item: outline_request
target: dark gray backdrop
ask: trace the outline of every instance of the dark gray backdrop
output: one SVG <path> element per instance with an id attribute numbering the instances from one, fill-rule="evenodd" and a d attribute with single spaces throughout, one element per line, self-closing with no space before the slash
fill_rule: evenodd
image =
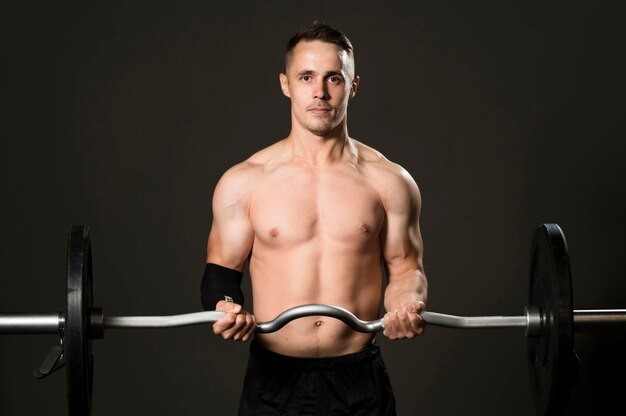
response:
<path id="1" fill-rule="evenodd" d="M 45 2 L 1 6 L 3 41 L 1 176 L 2 232 L 0 310 L 8 312 L 52 312 L 65 308 L 65 242 L 71 223 L 91 225 L 94 250 L 96 302 L 109 314 L 173 314 L 200 310 L 198 291 L 211 217 L 210 202 L 214 185 L 225 169 L 289 133 L 289 104 L 278 86 L 284 43 L 294 31 L 318 18 L 346 30 L 355 45 L 361 87 L 350 108 L 350 133 L 408 169 L 421 187 L 424 202 L 422 221 L 431 310 L 460 314 L 520 314 L 527 299 L 529 249 L 533 230 L 540 222 L 557 222 L 564 228 L 571 249 L 575 307 L 626 307 L 623 270 L 625 248 L 624 135 L 624 8 L 586 2 L 335 2 L 239 1 L 218 5 L 212 2 L 62 5 Z M 235 412 L 247 354 L 247 345 L 225 342 L 209 334 L 208 327 L 154 331 L 111 332 L 94 344 L 96 360 L 94 415 L 229 415 Z M 413 342 L 381 342 L 398 399 L 399 415 L 533 415 L 528 379 L 524 334 L 516 330 L 463 332 L 430 327 L 428 334 Z M 56 340 L 54 336 L 0 336 L 0 415 L 64 415 L 66 406 L 64 373 L 37 382 L 30 373 Z M 583 363 L 583 381 L 573 392 L 570 415 L 606 414 L 623 408 L 625 338 L 620 335 L 577 335 L 576 344 Z"/>

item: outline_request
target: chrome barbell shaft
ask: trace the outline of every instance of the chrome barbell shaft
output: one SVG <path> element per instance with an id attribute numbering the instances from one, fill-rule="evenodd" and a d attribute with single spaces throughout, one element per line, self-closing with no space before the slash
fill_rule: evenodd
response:
<path id="1" fill-rule="evenodd" d="M 342 321 L 354 330 L 361 332 L 368 333 L 380 332 L 384 328 L 382 319 L 371 321 L 362 321 L 349 311 L 343 308 L 331 305 L 314 304 L 291 308 L 280 314 L 273 320 L 266 322 L 256 324 L 256 333 L 268 333 L 277 331 L 293 320 L 296 319 L 309 316 L 326 316 L 335 318 Z"/>
<path id="2" fill-rule="evenodd" d="M 205 312 L 199 312 L 175 315 L 163 316 L 120 316 L 104 317 L 104 325 L 105 329 L 114 328 L 112 329 L 131 328 L 160 328 L 181 327 L 207 323 L 212 323 L 217 321 L 226 315 L 224 312 L 214 311 L 207 311 Z"/>
<path id="3" fill-rule="evenodd" d="M 268 322 L 257 323 L 256 333 L 268 333 L 277 331 L 293 320 L 309 316 L 329 316 L 340 320 L 356 331 L 368 333 L 381 332 L 384 328 L 383 319 L 368 321 L 361 320 L 349 311 L 343 308 L 331 305 L 312 304 L 295 307 L 287 310 Z M 225 316 L 225 312 L 211 311 L 165 316 L 113 316 L 104 318 L 104 327 L 117 329 L 126 328 L 155 328 L 178 327 L 215 322 Z M 527 328 L 529 324 L 529 314 L 516 316 L 487 316 L 469 317 L 444 314 L 433 312 L 425 311 L 420 314 L 425 322 L 430 325 L 441 326 L 453 328 L 497 328 L 518 327 Z"/>
<path id="4" fill-rule="evenodd" d="M 526 328 L 528 325 L 528 316 L 524 315 L 512 316 L 476 316 L 472 317 L 451 315 L 433 312 L 425 311 L 420 314 L 426 323 L 430 325 L 440 326 L 454 328 L 470 329 L 475 328 L 508 328 L 519 327 Z"/>
<path id="5" fill-rule="evenodd" d="M 308 316 L 328 316 L 341 320 L 353 329 L 362 332 L 377 332 L 382 330 L 382 320 L 370 321 L 364 321 L 359 319 L 353 314 L 345 309 L 330 305 L 305 305 L 289 309 L 270 321 L 257 324 L 256 333 L 267 333 L 277 331 L 293 320 Z M 192 313 L 166 316 L 113 316 L 104 318 L 104 329 L 141 328 L 156 328 L 179 327 L 208 323 L 214 323 L 226 315 L 224 312 L 214 311 Z"/>

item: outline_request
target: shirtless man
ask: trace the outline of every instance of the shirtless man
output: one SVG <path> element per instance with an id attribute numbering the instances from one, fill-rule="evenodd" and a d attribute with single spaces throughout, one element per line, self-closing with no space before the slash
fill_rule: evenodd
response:
<path id="1" fill-rule="evenodd" d="M 238 281 L 248 258 L 254 303 L 252 315 L 227 293 L 217 293 L 217 303 L 205 301 L 205 308 L 228 312 L 224 318 L 214 324 L 213 331 L 226 339 L 246 341 L 252 338 L 255 322 L 271 320 L 286 309 L 305 304 L 324 303 L 343 307 L 365 321 L 378 318 L 383 281 L 381 265 L 387 269 L 388 283 L 384 291 L 384 335 L 391 339 L 411 338 L 423 332 L 424 324 L 419 314 L 425 306 L 427 285 L 422 265 L 422 243 L 418 220 L 421 202 L 417 185 L 404 169 L 386 159 L 377 151 L 349 137 L 347 127 L 347 104 L 355 95 L 361 79 L 356 75 L 352 45 L 343 33 L 326 25 L 315 23 L 294 36 L 288 43 L 285 73 L 279 74 L 282 93 L 290 98 L 292 128 L 288 137 L 264 149 L 227 171 L 216 186 L 213 199 L 213 222 L 208 241 L 207 271 L 203 282 Z M 275 333 L 254 335 L 239 415 L 310 414 L 395 415 L 395 404 L 383 363 L 372 335 L 353 331 L 341 321 L 325 317 L 308 317 L 293 321 Z"/>

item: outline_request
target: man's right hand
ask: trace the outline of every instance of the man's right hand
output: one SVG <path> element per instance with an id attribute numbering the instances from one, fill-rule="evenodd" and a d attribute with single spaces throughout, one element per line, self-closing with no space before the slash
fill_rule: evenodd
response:
<path id="1" fill-rule="evenodd" d="M 253 335 L 256 326 L 256 322 L 254 316 L 243 310 L 242 306 L 233 302 L 219 301 L 216 305 L 216 311 L 226 312 L 226 316 L 213 324 L 213 332 L 217 335 L 221 335 L 224 340 L 235 340 L 248 341 Z"/>

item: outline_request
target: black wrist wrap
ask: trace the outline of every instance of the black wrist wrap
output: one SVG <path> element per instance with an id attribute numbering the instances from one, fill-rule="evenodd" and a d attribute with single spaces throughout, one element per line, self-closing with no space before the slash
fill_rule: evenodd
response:
<path id="1" fill-rule="evenodd" d="M 207 263 L 201 285 L 201 302 L 205 310 L 215 310 L 217 302 L 223 300 L 229 300 L 242 306 L 244 305 L 244 296 L 240 286 L 243 275 L 242 272 L 211 263 Z"/>

